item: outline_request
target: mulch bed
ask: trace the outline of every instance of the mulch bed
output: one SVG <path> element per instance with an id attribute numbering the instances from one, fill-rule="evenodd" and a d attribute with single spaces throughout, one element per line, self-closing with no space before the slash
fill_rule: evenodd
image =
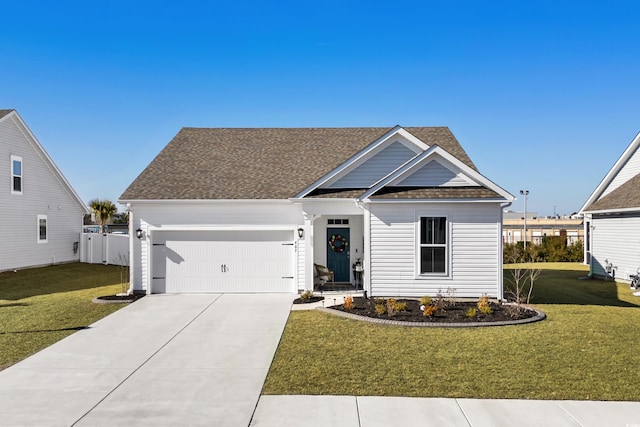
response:
<path id="1" fill-rule="evenodd" d="M 313 296 L 315 297 L 305 299 L 297 298 L 293 301 L 293 304 L 305 304 L 312 303 L 324 300 L 325 298 L 322 296 Z"/>
<path id="2" fill-rule="evenodd" d="M 518 320 L 531 318 L 537 315 L 537 311 L 521 307 L 517 307 L 505 305 L 494 302 L 490 303 L 493 312 L 487 315 L 483 314 L 478 310 L 476 317 L 470 318 L 464 314 L 470 308 L 477 308 L 477 302 L 460 302 L 458 301 L 444 309 L 440 309 L 432 316 L 424 316 L 422 310 L 420 310 L 420 302 L 416 300 L 406 299 L 395 299 L 399 302 L 407 302 L 407 307 L 406 311 L 400 311 L 391 316 L 386 313 L 382 314 L 376 313 L 375 308 L 376 302 L 380 299 L 356 297 L 353 298 L 354 306 L 353 310 L 346 310 L 343 305 L 339 305 L 328 307 L 331 309 L 362 316 L 378 319 L 411 322 L 456 323 L 500 322 Z"/>
<path id="3" fill-rule="evenodd" d="M 131 295 L 110 295 L 97 297 L 93 299 L 93 303 L 101 303 L 105 304 L 110 303 L 129 303 L 134 302 L 143 297 L 144 297 L 144 294 L 133 294 Z"/>

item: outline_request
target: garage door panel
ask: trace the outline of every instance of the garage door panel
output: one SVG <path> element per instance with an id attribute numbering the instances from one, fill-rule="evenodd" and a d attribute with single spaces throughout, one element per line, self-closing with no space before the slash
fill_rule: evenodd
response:
<path id="1" fill-rule="evenodd" d="M 240 241 L 220 241 L 219 239 L 190 241 L 176 240 L 179 236 L 173 231 L 171 235 L 166 235 L 160 251 L 154 251 L 154 271 L 162 272 L 164 279 L 159 279 L 164 285 L 164 291 L 170 293 L 178 293 L 195 292 L 199 293 L 214 292 L 294 292 L 294 245 L 289 241 L 267 241 L 264 232 L 260 235 L 260 241 L 250 242 L 245 238 Z M 161 283 L 157 283 L 158 287 L 154 287 L 154 292 L 160 292 Z M 281 230 L 277 236 L 282 237 Z"/>

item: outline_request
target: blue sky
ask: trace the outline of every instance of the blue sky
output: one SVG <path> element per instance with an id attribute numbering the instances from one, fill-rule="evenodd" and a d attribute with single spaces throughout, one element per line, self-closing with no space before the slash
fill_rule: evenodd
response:
<path id="1" fill-rule="evenodd" d="M 223 2 L 217 1 L 12 1 L 0 0 L 0 108 L 15 108 L 84 200 L 100 197 L 115 200 L 182 127 L 328 127 L 351 126 L 449 126 L 483 174 L 515 195 L 522 189 L 530 190 L 527 209 L 546 215 L 576 212 L 640 129 L 636 100 L 639 96 L 640 3 L 636 1 L 499 1 L 384 1 Z M 523 210 L 521 197 L 511 209 Z"/>

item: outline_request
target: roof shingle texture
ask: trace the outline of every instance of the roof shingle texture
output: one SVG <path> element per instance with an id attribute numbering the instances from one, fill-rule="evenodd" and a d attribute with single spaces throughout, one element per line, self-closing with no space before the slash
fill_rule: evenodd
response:
<path id="1" fill-rule="evenodd" d="M 498 193 L 485 187 L 475 186 L 471 187 L 442 187 L 420 188 L 392 187 L 385 187 L 371 197 L 373 199 L 465 199 L 469 198 L 488 199 L 504 199 Z"/>
<path id="2" fill-rule="evenodd" d="M 619 187 L 615 190 L 603 197 L 599 199 L 588 207 L 585 211 L 596 211 L 621 209 L 640 208 L 640 173 Z"/>
<path id="3" fill-rule="evenodd" d="M 284 199 L 292 197 L 331 171 L 390 130 L 389 128 L 183 128 L 121 195 L 122 200 Z M 404 129 L 428 145 L 438 145 L 471 167 L 477 170 L 466 153 L 447 127 L 409 127 Z"/>

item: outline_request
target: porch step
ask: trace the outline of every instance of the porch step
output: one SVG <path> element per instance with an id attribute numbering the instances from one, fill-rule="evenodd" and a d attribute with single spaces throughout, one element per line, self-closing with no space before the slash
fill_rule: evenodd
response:
<path id="1" fill-rule="evenodd" d="M 356 292 L 357 290 L 354 284 L 347 282 L 326 282 L 319 287 L 318 291 L 323 292 Z"/>

